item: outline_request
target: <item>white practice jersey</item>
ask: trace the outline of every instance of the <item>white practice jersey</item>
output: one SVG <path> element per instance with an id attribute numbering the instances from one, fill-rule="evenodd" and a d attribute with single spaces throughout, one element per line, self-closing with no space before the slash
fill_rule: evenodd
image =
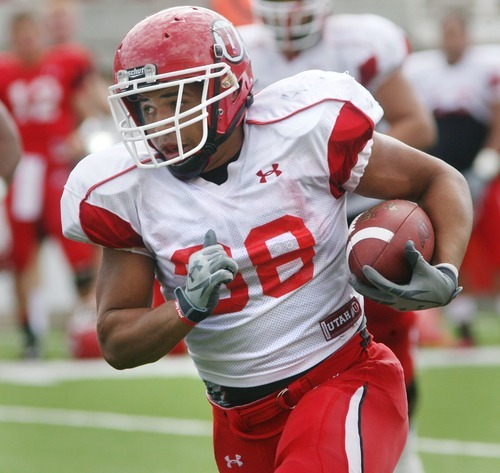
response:
<path id="1" fill-rule="evenodd" d="M 443 52 L 437 49 L 415 52 L 410 55 L 404 65 L 403 71 L 408 80 L 413 84 L 416 92 L 425 105 L 438 116 L 449 114 L 466 114 L 485 124 L 489 123 L 491 116 L 491 106 L 495 103 L 500 103 L 500 47 L 491 45 L 480 45 L 470 47 L 460 61 L 455 64 L 449 65 Z"/>
<path id="2" fill-rule="evenodd" d="M 245 43 L 252 62 L 252 69 L 256 80 L 255 89 L 260 90 L 276 81 L 306 70 L 318 69 L 339 72 L 348 72 L 359 82 L 374 93 L 387 77 L 402 65 L 409 52 L 409 44 L 405 32 L 398 26 L 386 18 L 371 14 L 336 14 L 327 18 L 325 24 L 321 41 L 314 46 L 302 52 L 293 59 L 289 59 L 279 50 L 270 30 L 264 25 L 260 23 L 242 26 L 238 29 Z"/>
<path id="3" fill-rule="evenodd" d="M 140 253 L 155 259 L 158 279 L 166 298 L 172 300 L 174 288 L 185 285 L 189 255 L 201 248 L 206 230 L 214 229 L 218 241 L 237 262 L 240 269 L 232 283 L 221 288 L 221 298 L 212 315 L 200 323 L 186 338 L 188 348 L 202 379 L 221 385 L 239 387 L 262 385 L 297 374 L 313 366 L 341 347 L 364 323 L 361 297 L 349 286 L 345 250 L 347 231 L 344 193 L 356 189 L 370 156 L 374 126 L 383 113 L 369 93 L 348 75 L 317 71 L 311 71 L 280 82 L 260 93 L 248 111 L 244 128 L 245 140 L 238 159 L 228 165 L 228 180 L 220 185 L 198 178 L 188 181 L 178 180 L 164 167 L 152 170 L 135 167 L 123 144 L 87 157 L 78 164 L 67 182 L 61 204 L 64 234 L 69 238 Z"/>

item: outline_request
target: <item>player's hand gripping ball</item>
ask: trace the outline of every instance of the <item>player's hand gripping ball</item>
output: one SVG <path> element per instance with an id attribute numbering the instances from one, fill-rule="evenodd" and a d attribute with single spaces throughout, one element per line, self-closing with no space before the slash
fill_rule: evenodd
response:
<path id="1" fill-rule="evenodd" d="M 431 221 L 423 209 L 415 203 L 404 200 L 389 200 L 381 203 L 365 211 L 356 217 L 350 226 L 347 244 L 347 255 L 349 268 L 359 281 L 366 285 L 373 286 L 364 275 L 362 269 L 365 265 L 372 267 L 388 280 L 398 284 L 405 284 L 410 281 L 412 274 L 412 269 L 405 253 L 405 245 L 410 240 L 414 242 L 415 249 L 419 251 L 428 263 L 432 257 L 434 249 L 434 233 Z"/>

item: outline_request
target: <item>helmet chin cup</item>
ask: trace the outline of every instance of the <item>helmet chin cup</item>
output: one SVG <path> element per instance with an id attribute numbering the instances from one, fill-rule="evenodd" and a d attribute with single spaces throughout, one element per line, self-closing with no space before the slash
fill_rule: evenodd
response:
<path id="1" fill-rule="evenodd" d="M 214 143 L 206 143 L 201 151 L 179 163 L 168 166 L 168 168 L 174 177 L 183 180 L 188 180 L 199 176 L 204 170 L 209 162 L 212 155 L 218 150 Z"/>

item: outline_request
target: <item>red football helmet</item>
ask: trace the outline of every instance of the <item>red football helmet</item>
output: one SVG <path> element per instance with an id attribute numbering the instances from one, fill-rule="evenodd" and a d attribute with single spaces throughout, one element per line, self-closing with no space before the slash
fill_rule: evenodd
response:
<path id="1" fill-rule="evenodd" d="M 249 58 L 242 40 L 233 25 L 221 15 L 205 8 L 184 6 L 166 9 L 146 18 L 129 31 L 117 49 L 114 62 L 114 85 L 110 87 L 109 102 L 115 123 L 124 143 L 139 167 L 153 167 L 168 166 L 174 175 L 181 178 L 191 178 L 200 174 L 217 148 L 243 119 L 247 107 L 251 104 L 253 79 Z M 145 124 L 136 99 L 138 94 L 167 88 L 177 94 L 177 107 L 174 115 L 157 122 Z M 177 138 L 178 156 L 167 159 L 151 146 L 151 139 L 172 132 Z M 182 129 L 201 120 L 203 127 L 203 136 L 199 145 L 185 152 L 182 146 Z M 199 83 L 202 87 L 202 99 L 199 105 L 188 110 L 181 110 L 182 95 L 185 84 Z M 146 141 L 147 156 L 137 145 Z"/>
<path id="2" fill-rule="evenodd" d="M 298 52 L 306 49 L 312 46 L 318 42 L 321 36 L 325 17 L 330 13 L 331 9 L 332 0 L 253 0 L 256 16 L 260 18 L 266 26 L 272 30 L 278 45 L 282 51 L 289 52 Z"/>

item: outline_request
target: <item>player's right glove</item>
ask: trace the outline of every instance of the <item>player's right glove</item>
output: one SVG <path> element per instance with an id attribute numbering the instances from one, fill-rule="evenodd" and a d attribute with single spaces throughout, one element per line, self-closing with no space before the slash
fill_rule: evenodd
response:
<path id="1" fill-rule="evenodd" d="M 369 286 L 360 282 L 353 276 L 349 281 L 354 289 L 361 294 L 379 303 L 388 305 L 397 310 L 403 311 L 420 310 L 447 305 L 452 300 L 463 290 L 458 285 L 458 271 L 453 265 L 444 263 L 433 266 L 426 262 L 419 251 L 415 249 L 414 243 L 410 240 L 406 244 L 405 249 L 406 257 L 412 269 L 412 276 L 409 283 L 400 285 L 387 280 L 374 269 L 368 266 L 363 266 L 363 273 L 367 279 L 374 287 Z"/>
<path id="2" fill-rule="evenodd" d="M 176 288 L 175 293 L 179 315 L 186 323 L 193 326 L 200 322 L 210 315 L 218 303 L 220 286 L 231 282 L 238 270 L 237 263 L 227 255 L 222 246 L 217 244 L 216 233 L 210 229 L 205 236 L 203 248 L 190 256 L 187 270 L 188 274 L 186 286 Z"/>

